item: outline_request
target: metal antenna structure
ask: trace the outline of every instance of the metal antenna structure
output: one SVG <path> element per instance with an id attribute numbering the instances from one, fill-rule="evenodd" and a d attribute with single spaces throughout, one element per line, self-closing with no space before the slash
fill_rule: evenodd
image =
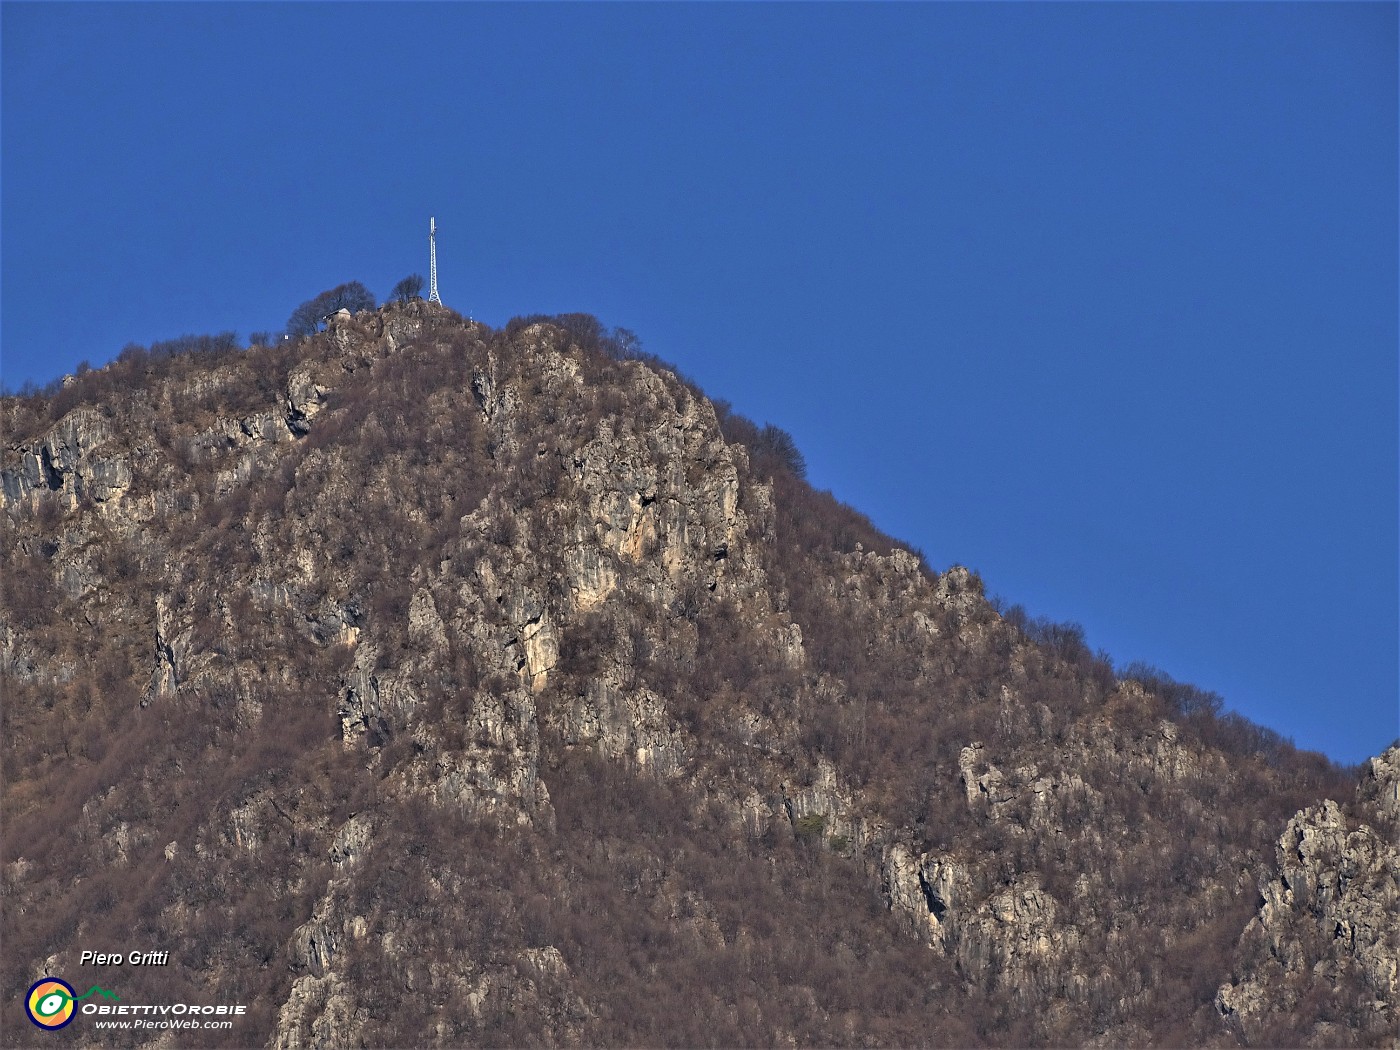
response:
<path id="1" fill-rule="evenodd" d="M 437 280 L 435 234 L 436 230 L 435 217 L 430 217 L 430 284 L 428 301 L 441 305 L 441 300 L 439 296 Z"/>

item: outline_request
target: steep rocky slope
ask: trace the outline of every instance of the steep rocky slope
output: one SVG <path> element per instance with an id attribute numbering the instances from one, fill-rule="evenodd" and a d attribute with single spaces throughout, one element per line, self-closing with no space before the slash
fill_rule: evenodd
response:
<path id="1" fill-rule="evenodd" d="M 1214 707 L 1209 698 L 1155 673 L 1118 673 L 1071 629 L 989 603 L 975 573 L 939 572 L 799 477 L 788 449 L 652 360 L 630 360 L 583 318 L 490 329 L 423 302 L 331 319 L 327 332 L 294 346 L 164 360 L 133 354 L 45 399 L 6 399 L 4 465 L 4 994 L 12 1004 L 44 973 L 87 981 L 79 950 L 167 949 L 170 966 L 119 971 L 127 999 L 247 1002 L 234 1031 L 181 1033 L 181 1045 L 700 1045 L 1149 1043 L 1391 1045 L 1396 1023 L 1396 749 L 1353 777 Z M 69 1031 L 81 1043 L 143 1044 L 161 1037 L 99 1030 L 80 1017 Z M 13 1010 L 3 1020 L 6 1045 L 28 1045 L 33 1029 Z"/>

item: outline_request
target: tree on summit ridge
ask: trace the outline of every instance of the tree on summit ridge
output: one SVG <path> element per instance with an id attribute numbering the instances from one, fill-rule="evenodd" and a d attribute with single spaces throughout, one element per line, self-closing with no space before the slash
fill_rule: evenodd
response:
<path id="1" fill-rule="evenodd" d="M 327 317 L 341 309 L 347 309 L 352 313 L 377 307 L 377 300 L 361 282 L 350 281 L 323 292 L 318 296 L 299 305 L 288 320 L 286 330 L 292 336 L 308 336 L 317 333 Z"/>
<path id="2" fill-rule="evenodd" d="M 791 434 L 785 430 L 770 423 L 765 425 L 759 433 L 756 450 L 762 456 L 770 456 L 795 478 L 805 480 L 807 472 L 805 459 Z"/>
<path id="3" fill-rule="evenodd" d="M 391 296 L 396 302 L 404 303 L 421 297 L 421 293 L 425 282 L 423 276 L 415 273 L 406 277 L 396 284 L 391 292 Z"/>
<path id="4" fill-rule="evenodd" d="M 377 299 L 360 281 L 352 281 L 340 285 L 323 294 L 329 296 L 329 309 L 327 313 L 333 313 L 341 309 L 346 309 L 353 313 L 377 308 Z"/>
<path id="5" fill-rule="evenodd" d="M 302 337 L 311 335 L 319 331 L 321 322 L 326 312 L 322 307 L 321 298 L 309 300 L 299 305 L 290 316 L 286 324 L 286 332 L 293 337 Z"/>

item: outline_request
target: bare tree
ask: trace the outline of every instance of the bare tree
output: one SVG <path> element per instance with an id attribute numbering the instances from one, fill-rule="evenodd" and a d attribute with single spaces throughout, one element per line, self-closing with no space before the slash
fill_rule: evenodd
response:
<path id="1" fill-rule="evenodd" d="M 772 424 L 766 424 L 758 435 L 756 452 L 763 457 L 770 457 L 791 475 L 799 479 L 806 479 L 806 468 L 805 459 L 792 436 L 786 431 Z"/>
<path id="2" fill-rule="evenodd" d="M 414 273 L 404 278 L 394 286 L 391 295 L 395 301 L 403 303 L 420 298 L 425 281 L 422 275 Z"/>
<path id="3" fill-rule="evenodd" d="M 322 320 L 327 314 L 321 297 L 301 303 L 293 312 L 286 323 L 286 333 L 293 337 L 303 337 L 312 335 L 319 331 Z"/>
<path id="4" fill-rule="evenodd" d="M 363 310 L 372 310 L 378 305 L 374 296 L 361 282 L 353 281 L 337 286 L 322 295 L 329 296 L 329 307 L 327 314 L 333 313 L 341 309 L 346 309 L 353 313 Z"/>
<path id="5" fill-rule="evenodd" d="M 619 327 L 614 327 L 611 334 L 610 341 L 614 356 L 622 360 L 637 360 L 643 352 L 641 339 L 630 329 Z"/>
<path id="6" fill-rule="evenodd" d="M 319 331 L 326 318 L 341 309 L 346 309 L 353 313 L 361 310 L 374 309 L 377 304 L 374 296 L 361 282 L 351 281 L 337 286 L 298 306 L 289 319 L 286 328 L 287 334 L 296 337 L 309 336 Z"/>

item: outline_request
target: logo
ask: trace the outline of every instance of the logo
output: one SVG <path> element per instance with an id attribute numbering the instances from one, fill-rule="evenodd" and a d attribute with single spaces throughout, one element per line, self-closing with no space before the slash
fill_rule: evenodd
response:
<path id="1" fill-rule="evenodd" d="M 73 987 L 61 979 L 46 977 L 32 985 L 26 997 L 25 1006 L 28 1017 L 36 1026 L 48 1030 L 56 1030 L 64 1027 L 72 1021 L 76 1011 L 75 1003 L 95 993 L 109 999 L 118 999 L 117 994 L 94 985 L 82 995 L 77 995 Z"/>
<path id="2" fill-rule="evenodd" d="M 26 1011 L 31 1021 L 37 1026 L 47 1029 L 60 1029 L 71 1022 L 75 1012 L 75 990 L 66 982 L 56 978 L 46 978 L 37 982 L 30 988 L 26 1001 Z"/>

